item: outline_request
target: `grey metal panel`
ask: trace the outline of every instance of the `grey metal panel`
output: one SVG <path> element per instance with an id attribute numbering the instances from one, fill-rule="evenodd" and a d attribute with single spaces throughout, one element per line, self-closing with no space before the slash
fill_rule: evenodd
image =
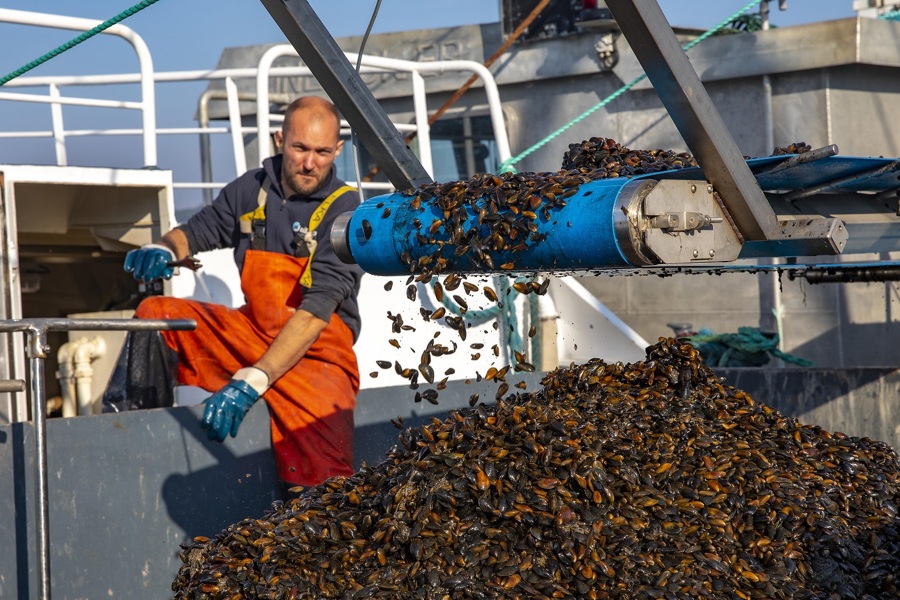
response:
<path id="1" fill-rule="evenodd" d="M 230 438 L 222 445 L 209 442 L 199 424 L 202 407 L 160 409 L 65 419 L 53 419 L 47 422 L 49 462 L 51 573 L 53 599 L 114 598 L 170 598 L 170 587 L 181 564 L 177 556 L 179 545 L 197 535 L 211 536 L 228 525 L 250 516 L 260 516 L 277 496 L 275 467 L 270 445 L 268 412 L 262 404 L 250 411 L 237 438 Z M 31 599 L 36 593 L 34 470 L 34 438 L 30 422 L 0 428 L 0 540 L 0 598 Z"/>
<path id="2" fill-rule="evenodd" d="M 702 79 L 724 79 L 816 69 L 857 62 L 858 22 L 853 18 L 804 25 L 772 29 L 745 35 L 731 35 L 711 38 L 698 45 L 690 51 L 691 61 Z"/>
<path id="3" fill-rule="evenodd" d="M 812 70 L 771 76 L 772 92 L 773 137 L 775 145 L 785 145 L 798 141 L 804 141 L 816 149 L 837 142 L 843 154 L 862 154 L 877 150 L 871 146 L 864 152 L 855 151 L 845 145 L 845 139 L 837 140 L 833 138 L 831 128 L 829 94 L 824 91 L 828 80 L 829 70 Z M 856 127 L 865 127 L 861 118 L 850 118 Z"/>
<path id="4" fill-rule="evenodd" d="M 781 74 L 858 64 L 875 65 L 894 67 L 900 66 L 900 47 L 895 43 L 900 35 L 900 23 L 868 18 L 847 18 L 843 19 L 773 29 L 746 34 L 713 36 L 691 49 L 689 55 L 694 68 L 703 81 L 711 81 Z M 620 63 L 614 70 L 625 83 L 641 73 L 626 40 L 619 38 L 616 45 L 620 55 Z M 638 88 L 649 86 L 645 83 Z"/>
<path id="5" fill-rule="evenodd" d="M 892 20 L 859 18 L 858 23 L 857 45 L 858 49 L 857 61 L 862 64 L 879 65 L 894 67 L 900 65 L 900 45 L 898 41 L 900 37 L 900 22 Z"/>
<path id="6" fill-rule="evenodd" d="M 723 80 L 803 71 L 857 64 L 900 66 L 900 49 L 895 41 L 900 35 L 900 23 L 866 18 L 849 18 L 745 34 L 716 36 L 708 39 L 690 51 L 691 63 L 703 81 Z M 596 32 L 585 33 L 513 46 L 492 69 L 500 86 L 511 84 L 594 74 L 606 71 L 597 59 L 594 45 L 600 37 Z M 367 53 L 411 60 L 463 59 L 483 62 L 503 42 L 499 23 L 371 35 L 367 43 Z M 409 94 L 409 85 L 400 75 L 363 75 L 364 81 L 379 99 Z M 224 49 L 219 61 L 218 68 L 254 66 L 262 54 L 271 44 Z M 623 36 L 615 42 L 620 59 L 615 71 L 622 84 L 643 73 Z M 280 81 L 271 91 L 290 94 L 315 93 L 321 89 L 314 81 L 300 84 L 293 78 Z M 428 90 L 453 91 L 466 80 L 466 75 L 439 78 Z M 360 40 L 359 36 L 336 39 L 343 51 L 358 52 Z M 682 44 L 696 38 L 698 32 L 673 26 Z M 237 82 L 242 91 L 254 92 L 252 80 Z M 280 60 L 277 65 L 297 64 L 296 61 Z M 645 81 L 637 89 L 649 89 L 650 85 Z M 222 87 L 217 82 L 209 87 Z"/>
<path id="7" fill-rule="evenodd" d="M 828 104 L 829 112 L 828 123 L 834 143 L 838 144 L 843 155 L 878 156 L 900 157 L 900 137 L 897 126 L 900 121 L 900 79 L 896 68 L 862 65 L 851 65 L 828 70 L 820 94 Z M 895 41 L 894 46 L 900 48 L 900 43 Z"/>
<path id="8" fill-rule="evenodd" d="M 830 432 L 840 432 L 850 436 L 865 437 L 885 442 L 900 451 L 900 370 L 870 368 L 841 370 L 785 368 L 723 368 L 715 370 L 728 384 L 748 392 L 755 400 L 777 409 L 785 415 L 796 417 L 804 424 L 817 425 Z"/>

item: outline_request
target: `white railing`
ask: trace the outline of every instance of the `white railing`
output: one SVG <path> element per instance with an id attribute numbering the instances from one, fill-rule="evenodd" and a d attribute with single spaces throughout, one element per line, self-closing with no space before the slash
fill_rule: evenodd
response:
<path id="1" fill-rule="evenodd" d="M 80 105 L 87 106 L 106 106 L 116 108 L 133 108 L 141 111 L 143 131 L 156 132 L 156 109 L 152 59 L 149 49 L 143 39 L 125 25 L 117 24 L 106 29 L 101 33 L 120 37 L 130 43 L 138 58 L 140 70 L 139 78 L 142 101 L 138 103 L 121 102 L 108 104 L 98 100 Z M 83 32 L 93 28 L 100 23 L 89 19 L 8 9 L 0 9 L 0 22 L 72 30 Z M 57 123 L 61 124 L 62 114 L 58 107 L 62 104 L 81 104 L 78 100 L 61 98 L 53 86 L 66 85 L 60 82 L 50 82 L 51 90 L 47 97 L 53 107 L 53 116 L 59 120 L 54 122 L 54 134 L 63 135 L 61 127 L 57 128 Z M 156 135 L 144 135 L 144 154 L 146 163 L 155 165 L 157 158 Z M 0 93 L 0 99 L 12 99 L 20 101 L 39 102 L 44 101 L 29 95 L 11 94 L 17 98 L 10 98 L 8 94 Z M 60 139 L 56 135 L 57 159 L 65 161 L 64 138 L 61 145 Z M 10 86 L 17 80 L 13 80 L 5 85 Z"/>
<path id="2" fill-rule="evenodd" d="M 264 53 L 256 67 L 209 70 L 154 72 L 149 50 L 141 38 L 126 26 L 116 25 L 102 32 L 122 37 L 133 46 L 140 64 L 140 73 L 69 76 L 23 76 L 12 80 L 1 89 L 19 87 L 47 87 L 47 94 L 0 91 L 0 101 L 43 103 L 50 105 L 50 130 L 0 132 L 0 139 L 53 138 L 57 164 L 65 166 L 68 162 L 66 140 L 71 137 L 140 135 L 143 140 L 143 166 L 157 167 L 157 135 L 199 135 L 208 143 L 209 134 L 230 134 L 235 171 L 239 174 L 247 170 L 248 162 L 245 155 L 244 134 L 257 133 L 257 140 L 268 140 L 272 126 L 284 121 L 282 116 L 270 114 L 269 82 L 272 77 L 312 77 L 307 67 L 273 67 L 274 60 L 284 56 L 298 56 L 293 47 L 286 44 L 274 46 Z M 433 175 L 424 75 L 463 71 L 476 74 L 481 80 L 487 100 L 500 162 L 510 158 L 509 144 L 497 86 L 489 70 L 476 61 L 448 61 L 419 62 L 363 55 L 361 73 L 395 72 L 409 74 L 415 116 L 413 124 L 394 124 L 400 132 L 416 132 L 419 139 L 419 158 L 426 170 Z M 200 127 L 156 128 L 156 84 L 172 82 L 193 82 L 219 80 L 224 82 L 229 118 L 227 127 L 210 127 L 206 104 L 212 96 L 205 92 L 199 103 Z M 62 113 L 62 105 L 137 110 L 142 114 L 142 128 L 65 129 Z M 0 9 L 0 22 L 86 31 L 99 23 L 86 19 L 6 9 Z M 139 83 L 141 87 L 141 101 L 121 101 L 61 95 L 60 90 L 67 86 L 92 86 L 130 84 Z M 212 189 L 222 187 L 224 183 L 211 181 L 211 169 L 205 163 L 201 166 L 203 181 L 177 181 L 173 187 L 187 189 Z M 241 100 L 256 102 L 256 126 L 243 126 L 240 110 Z M 255 78 L 256 94 L 239 93 L 236 79 Z M 259 151 L 253 166 L 259 165 L 272 153 L 269 143 L 258 143 Z M 364 185 L 370 189 L 394 189 L 391 184 L 371 182 Z M 358 55 L 347 52 L 346 58 L 355 65 Z M 348 133 L 348 124 L 344 122 L 342 132 Z"/>

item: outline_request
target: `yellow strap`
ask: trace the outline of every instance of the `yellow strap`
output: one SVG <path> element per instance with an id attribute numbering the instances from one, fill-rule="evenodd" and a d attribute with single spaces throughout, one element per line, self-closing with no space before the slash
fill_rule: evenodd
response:
<path id="1" fill-rule="evenodd" d="M 316 209 L 311 216 L 309 224 L 309 231 L 313 232 L 323 220 L 328 209 L 334 201 L 348 191 L 355 191 L 354 187 L 345 185 L 337 189 L 324 200 Z M 315 245 L 310 251 L 306 267 L 300 279 L 300 284 L 308 288 L 312 286 L 312 275 L 311 264 L 315 250 Z"/>
<path id="2" fill-rule="evenodd" d="M 324 218 L 326 212 L 332 203 L 339 197 L 348 191 L 355 191 L 354 187 L 346 185 L 337 189 L 324 200 L 322 202 L 313 213 L 310 219 L 309 226 L 309 231 L 314 231 Z"/>
<path id="3" fill-rule="evenodd" d="M 242 233 L 251 233 L 251 221 L 256 220 L 265 220 L 265 208 L 267 197 L 271 184 L 269 177 L 265 175 L 263 183 L 259 191 L 257 200 L 258 204 L 257 208 L 253 211 L 241 215 L 239 219 Z"/>

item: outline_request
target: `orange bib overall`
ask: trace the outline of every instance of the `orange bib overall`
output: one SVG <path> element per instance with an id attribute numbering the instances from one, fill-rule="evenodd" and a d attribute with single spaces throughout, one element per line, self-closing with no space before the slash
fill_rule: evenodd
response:
<path id="1" fill-rule="evenodd" d="M 137 308 L 136 317 L 147 319 L 195 319 L 198 325 L 194 331 L 162 331 L 165 343 L 179 355 L 177 379 L 180 384 L 200 387 L 210 392 L 216 392 L 227 383 L 234 372 L 257 362 L 301 302 L 303 294 L 299 281 L 310 259 L 251 249 L 246 252 L 241 278 L 246 304 L 237 309 L 197 301 L 164 297 L 149 297 Z M 337 315 L 333 314 L 328 325 L 298 364 L 277 380 L 263 396 L 270 411 L 272 440 L 280 479 L 291 484 L 309 486 L 320 483 L 328 477 L 353 474 L 353 416 L 359 384 L 359 376 L 352 332 Z"/>

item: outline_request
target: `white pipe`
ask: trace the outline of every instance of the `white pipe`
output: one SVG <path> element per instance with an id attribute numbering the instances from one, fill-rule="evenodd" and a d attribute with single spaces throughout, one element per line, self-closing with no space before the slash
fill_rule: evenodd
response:
<path id="1" fill-rule="evenodd" d="M 70 130 L 64 132 L 65 137 L 79 137 L 113 135 L 142 135 L 142 129 L 111 129 L 95 130 Z M 178 135 L 209 134 L 221 134 L 230 133 L 230 128 L 224 127 L 211 127 L 207 128 L 196 127 L 192 128 L 161 128 L 157 130 L 157 134 Z M 0 132 L 0 138 L 39 138 L 54 137 L 54 131 L 16 131 L 12 132 Z M 256 128 L 244 128 L 244 132 L 253 132 Z"/>
<path id="2" fill-rule="evenodd" d="M 74 371 L 78 415 L 89 415 L 94 413 L 92 385 L 93 370 L 90 363 L 106 354 L 106 344 L 103 338 L 98 336 L 91 339 L 83 338 L 79 339 L 73 355 Z"/>
<path id="3" fill-rule="evenodd" d="M 73 364 L 72 363 L 76 342 L 67 342 L 62 345 L 57 353 L 58 369 L 56 375 L 60 385 L 62 401 L 62 414 L 65 418 L 77 416 L 77 406 Z"/>
<path id="4" fill-rule="evenodd" d="M 57 165 L 62 166 L 67 166 L 67 159 L 65 139 L 65 131 L 63 123 L 63 118 L 62 107 L 58 102 L 51 104 L 51 116 L 57 161 Z M 50 96 L 54 98 L 60 98 L 59 87 L 52 83 L 49 88 Z"/>
<path id="5" fill-rule="evenodd" d="M 296 51 L 292 46 L 283 44 L 274 46 L 266 51 L 260 59 L 257 66 L 256 81 L 256 108 L 258 139 L 258 167 L 262 167 L 263 161 L 271 155 L 269 141 L 270 132 L 269 81 L 271 67 L 275 59 L 287 53 L 296 55 Z M 265 145 L 261 142 L 266 139 Z M 285 46 L 291 50 L 286 51 Z"/>
<path id="6" fill-rule="evenodd" d="M 81 106 L 104 108 L 115 108 L 138 109 L 142 106 L 140 102 L 126 101 L 115 101 L 58 96 L 58 97 L 19 93 L 12 93 L 4 92 L 0 94 L 0 100 L 5 100 L 21 102 L 27 102 L 51 104 L 63 104 Z"/>
<path id="7" fill-rule="evenodd" d="M 236 172 L 238 175 L 242 175 L 247 169 L 246 157 L 245 152 L 244 145 L 242 121 L 239 105 L 240 101 L 237 87 L 232 78 L 225 78 L 228 110 L 231 131 Z M 261 136 L 259 136 L 259 144 L 262 148 Z"/>
<path id="8" fill-rule="evenodd" d="M 3 87 L 31 87 L 44 86 L 54 83 L 58 85 L 98 85 L 140 83 L 140 74 L 134 73 L 122 73 L 120 74 L 33 76 L 21 76 L 7 83 Z M 218 80 L 228 77 L 237 78 L 253 78 L 257 76 L 258 69 L 254 67 L 235 68 L 208 70 L 192 70 L 159 72 L 154 74 L 154 82 L 178 82 L 202 80 Z M 269 70 L 270 75 L 277 76 L 311 76 L 311 71 L 306 67 L 295 66 L 291 67 L 274 67 Z M 382 68 L 369 68 L 363 67 L 362 72 L 387 72 Z"/>
<path id="9" fill-rule="evenodd" d="M 538 315 L 540 320 L 556 320 L 560 316 L 555 303 L 548 293 L 538 296 Z"/>
<path id="10" fill-rule="evenodd" d="M 482 64 L 474 61 L 458 60 L 426 62 L 422 63 L 399 59 L 363 55 L 362 62 L 363 67 L 392 71 L 400 71 L 414 73 L 443 73 L 449 71 L 470 71 L 479 76 L 483 83 L 498 149 L 498 157 L 501 163 L 511 157 L 507 131 L 503 116 L 498 87 L 491 72 Z M 268 136 L 269 118 L 268 91 L 268 78 L 277 71 L 271 66 L 276 58 L 283 56 L 297 56 L 296 50 L 290 44 L 281 44 L 269 48 L 260 59 L 257 68 L 257 124 L 262 138 L 263 132 Z M 345 56 L 352 65 L 356 63 L 358 54 L 345 52 Z M 260 165 L 265 157 L 260 149 Z M 371 72 L 362 68 L 361 72 Z"/>
<path id="11" fill-rule="evenodd" d="M 431 144 L 429 119 L 428 116 L 424 78 L 418 71 L 411 72 L 413 92 L 413 100 L 418 141 L 419 157 L 421 164 L 428 174 L 433 178 L 434 173 Z"/>
<path id="12" fill-rule="evenodd" d="M 649 343 L 607 307 L 603 304 L 581 284 L 572 276 L 555 278 L 590 307 L 636 346 L 641 349 L 648 347 Z"/>
<path id="13" fill-rule="evenodd" d="M 502 113 L 502 106 L 497 85 L 490 70 L 480 63 L 474 61 L 460 60 L 436 61 L 418 63 L 412 61 L 365 55 L 364 64 L 370 66 L 414 72 L 444 73 L 446 71 L 471 71 L 478 76 L 482 81 L 487 99 L 495 137 L 498 147 L 498 156 L 501 163 L 511 157 L 507 132 Z M 344 53 L 354 63 L 357 55 L 352 53 Z"/>

